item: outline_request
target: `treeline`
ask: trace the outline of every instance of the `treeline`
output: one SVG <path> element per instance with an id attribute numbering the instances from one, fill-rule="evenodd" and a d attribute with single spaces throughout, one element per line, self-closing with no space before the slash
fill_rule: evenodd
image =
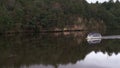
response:
<path id="1" fill-rule="evenodd" d="M 13 31 L 18 31 L 18 32 L 27 30 L 30 31 L 32 30 L 37 32 L 38 31 L 45 29 L 60 28 L 64 28 L 64 27 L 73 25 L 77 24 L 81 24 L 81 22 L 78 22 L 78 18 L 85 20 L 86 21 L 82 21 L 85 25 L 89 25 L 89 22 L 91 19 L 103 22 L 107 25 L 108 28 L 120 28 L 120 3 L 118 0 L 115 2 L 113 2 L 113 0 L 108 1 L 110 2 L 98 3 L 99 2 L 93 3 L 87 3 L 87 1 L 83 0 L 31 0 L 27 1 L 23 0 L 0 0 L 0 32 Z M 96 21 L 95 23 L 97 23 Z"/>
<path id="2" fill-rule="evenodd" d="M 94 16 L 90 16 L 92 17 L 103 20 L 109 29 L 110 28 L 120 28 L 120 4 L 119 0 L 118 0 L 115 2 L 112 0 L 107 1 L 109 2 L 100 3 L 96 2 L 95 4 L 89 4 L 93 7 L 90 8 L 95 10 L 93 11 L 89 11 L 93 13 L 89 13 L 93 15 Z"/>

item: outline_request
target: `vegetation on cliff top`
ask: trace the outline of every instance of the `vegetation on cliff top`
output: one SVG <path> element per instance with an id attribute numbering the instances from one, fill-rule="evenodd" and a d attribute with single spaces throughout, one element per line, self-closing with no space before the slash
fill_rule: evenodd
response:
<path id="1" fill-rule="evenodd" d="M 99 2 L 93 3 L 87 3 L 87 1 L 83 0 L 31 0 L 27 1 L 23 0 L 0 0 L 0 32 L 13 31 L 18 31 L 18 32 L 27 30 L 39 31 L 45 29 L 61 28 L 65 28 L 66 26 L 79 25 L 82 23 L 83 24 L 88 26 L 86 27 L 90 27 L 89 25 L 100 22 L 104 23 L 109 28 L 120 28 L 120 3 L 118 0 L 115 2 L 113 2 L 113 0 L 108 1 L 110 2 L 98 3 Z M 80 20 L 82 19 L 84 21 L 79 22 L 77 21 Z"/>

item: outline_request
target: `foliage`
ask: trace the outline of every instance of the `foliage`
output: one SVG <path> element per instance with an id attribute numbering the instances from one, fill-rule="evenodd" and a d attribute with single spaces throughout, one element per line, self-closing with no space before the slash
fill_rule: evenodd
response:
<path id="1" fill-rule="evenodd" d="M 34 30 L 50 29 L 55 28 L 63 28 L 69 25 L 74 25 L 79 23 L 75 22 L 78 16 L 79 17 L 85 18 L 89 21 L 92 18 L 96 20 L 103 20 L 109 29 L 110 28 L 120 28 L 120 2 L 118 0 L 115 2 L 114 2 L 111 0 L 109 2 L 99 3 L 100 2 L 92 3 L 88 3 L 84 0 L 31 0 L 27 1 L 23 0 L 6 0 L 8 1 L 1 0 L 0 3 L 0 32 L 5 32 L 10 30 L 14 30 L 18 31 L 23 30 L 28 30 L 30 28 Z M 87 24 L 87 22 L 83 22 L 86 24 Z M 15 28 L 18 27 L 20 28 Z"/>

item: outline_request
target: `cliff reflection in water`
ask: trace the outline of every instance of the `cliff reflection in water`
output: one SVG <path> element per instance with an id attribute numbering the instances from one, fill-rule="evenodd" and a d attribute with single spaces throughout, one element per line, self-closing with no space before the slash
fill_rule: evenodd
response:
<path id="1" fill-rule="evenodd" d="M 95 46 L 89 46 L 89 45 L 86 41 L 86 32 L 75 32 L 71 33 L 52 34 L 48 34 L 30 35 L 16 35 L 18 36 L 13 35 L 9 36 L 1 36 L 0 39 L 0 51 L 1 55 L 0 56 L 0 68 L 13 68 L 11 67 L 20 68 L 22 66 L 27 66 L 36 64 L 51 65 L 56 67 L 58 63 L 59 64 L 68 64 L 70 63 L 75 64 L 77 61 L 82 60 L 86 57 L 86 55 L 93 51 L 97 52 L 102 51 L 100 52 L 106 53 L 106 51 L 108 55 L 111 55 L 113 53 L 118 54 L 120 51 L 120 40 L 105 40 L 100 43 L 102 44 L 95 44 Z M 113 47 L 113 43 L 114 45 Z"/>

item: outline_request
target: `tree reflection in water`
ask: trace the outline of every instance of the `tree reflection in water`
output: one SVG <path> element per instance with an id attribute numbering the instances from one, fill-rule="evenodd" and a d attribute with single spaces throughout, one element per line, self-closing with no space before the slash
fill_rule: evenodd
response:
<path id="1" fill-rule="evenodd" d="M 96 46 L 89 46 L 88 42 L 87 44 L 85 37 L 86 39 L 87 32 L 73 32 L 71 33 L 63 33 L 57 34 L 53 33 L 49 34 L 46 33 L 37 35 L 20 35 L 2 36 L 0 38 L 0 54 L 1 52 L 0 59 L 0 68 L 12 68 L 12 67 L 16 68 L 20 68 L 22 66 L 28 66 L 36 64 L 51 65 L 57 68 L 58 63 L 59 64 L 63 64 L 65 65 L 70 63 L 74 64 L 79 60 L 84 60 L 87 54 L 88 54 L 93 51 L 96 52 L 100 51 L 104 53 L 108 52 L 106 53 L 109 55 L 111 55 L 113 53 L 118 54 L 120 51 L 120 40 L 104 40 L 99 44 L 93 44 Z M 113 43 L 114 45 L 113 47 Z"/>

